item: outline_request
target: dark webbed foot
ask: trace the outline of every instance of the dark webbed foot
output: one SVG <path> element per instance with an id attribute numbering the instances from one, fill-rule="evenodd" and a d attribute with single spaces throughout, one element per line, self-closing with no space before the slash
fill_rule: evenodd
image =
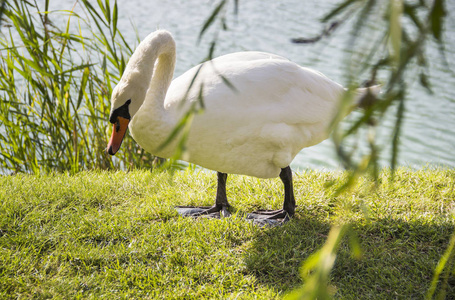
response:
<path id="1" fill-rule="evenodd" d="M 198 217 L 203 216 L 215 218 L 225 217 L 229 217 L 230 213 L 227 208 L 229 207 L 221 205 L 219 206 L 215 205 L 211 207 L 206 207 L 200 206 L 202 207 L 190 206 L 176 206 L 175 208 L 180 215 L 184 217 Z"/>
<path id="2" fill-rule="evenodd" d="M 185 217 L 196 217 L 203 216 L 217 218 L 223 217 L 227 217 L 231 215 L 228 209 L 230 205 L 227 200 L 226 191 L 226 186 L 227 174 L 219 172 L 217 173 L 218 179 L 218 183 L 216 199 L 215 204 L 211 207 L 207 207 L 183 206 L 179 206 L 175 207 L 179 214 Z"/>
<path id="3" fill-rule="evenodd" d="M 264 219 L 277 220 L 284 219 L 288 214 L 285 210 L 281 209 L 279 210 L 258 210 L 248 214 L 246 219 Z"/>
<path id="4" fill-rule="evenodd" d="M 248 220 L 252 220 L 254 224 L 261 225 L 261 226 L 268 225 L 275 226 L 283 224 L 290 220 L 290 216 L 288 212 L 287 212 L 283 209 L 279 209 L 281 210 L 258 210 L 251 213 L 247 214 L 247 218 Z"/>

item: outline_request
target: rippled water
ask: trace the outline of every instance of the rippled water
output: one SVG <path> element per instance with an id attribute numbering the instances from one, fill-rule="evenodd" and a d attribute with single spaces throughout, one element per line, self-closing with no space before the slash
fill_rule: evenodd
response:
<path id="1" fill-rule="evenodd" d="M 346 83 L 344 65 L 345 51 L 362 51 L 362 47 L 356 45 L 346 46 L 350 31 L 343 28 L 327 41 L 313 45 L 297 45 L 290 43 L 290 38 L 302 36 L 310 37 L 319 33 L 323 26 L 317 21 L 339 1 L 291 0 L 286 1 L 264 0 L 240 0 L 239 13 L 237 17 L 230 15 L 228 19 L 229 30 L 221 35 L 215 52 L 216 56 L 231 52 L 246 50 L 257 50 L 271 52 L 284 56 L 301 65 L 317 69 L 332 79 L 342 84 Z M 432 44 L 427 54 L 431 65 L 430 76 L 435 94 L 430 95 L 418 85 L 416 77 L 410 76 L 408 84 L 410 93 L 407 98 L 405 119 L 400 144 L 399 164 L 418 168 L 430 165 L 440 165 L 453 168 L 455 164 L 455 75 L 449 72 L 446 65 L 441 60 L 436 46 Z M 197 38 L 202 25 L 215 5 L 217 1 L 185 0 L 148 0 L 119 0 L 119 26 L 123 32 L 129 33 L 127 38 L 132 42 L 136 40 L 130 22 L 136 25 L 140 38 L 159 28 L 167 29 L 172 32 L 177 44 L 177 64 L 175 76 L 179 75 L 202 60 L 208 53 L 208 44 L 203 42 L 198 45 Z M 293 169 L 320 168 L 334 169 L 339 166 L 331 141 L 327 140 L 316 146 L 305 149 L 296 157 L 292 165 Z M 455 3 L 447 1 L 449 15 L 446 26 L 450 30 L 444 38 L 447 42 L 446 55 L 451 68 L 455 71 L 455 20 L 453 16 L 455 9 Z M 385 123 L 379 133 L 381 144 L 386 148 L 380 162 L 387 166 L 391 128 L 394 118 L 392 114 Z M 61 1 L 59 6 L 73 1 Z"/>

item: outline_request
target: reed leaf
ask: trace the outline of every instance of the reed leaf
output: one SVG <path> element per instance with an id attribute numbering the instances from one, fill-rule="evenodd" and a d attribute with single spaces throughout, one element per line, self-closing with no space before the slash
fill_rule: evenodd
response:
<path id="1" fill-rule="evenodd" d="M 144 153 L 130 137 L 125 138 L 123 153 L 114 158 L 107 155 L 105 149 L 109 133 L 107 121 L 110 107 L 109 98 L 113 88 L 122 74 L 126 64 L 126 57 L 131 56 L 132 50 L 117 27 L 118 11 L 117 3 L 101 0 L 96 2 L 82 1 L 77 3 L 85 13 L 76 15 L 72 10 L 48 11 L 50 0 L 45 1 L 43 7 L 35 2 L 10 0 L 4 1 L 3 22 L 9 25 L 0 36 L 0 136 L 0 173 L 62 171 L 77 172 L 84 169 L 133 168 L 136 161 L 141 161 L 141 167 L 152 168 L 153 156 Z M 61 29 L 52 23 L 53 18 L 56 13 L 66 16 L 66 25 Z"/>

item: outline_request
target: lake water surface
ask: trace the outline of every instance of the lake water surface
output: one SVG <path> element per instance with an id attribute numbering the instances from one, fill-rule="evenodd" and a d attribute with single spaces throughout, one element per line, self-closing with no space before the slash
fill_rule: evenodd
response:
<path id="1" fill-rule="evenodd" d="M 258 50 L 279 54 L 297 63 L 320 71 L 330 78 L 342 84 L 346 84 L 345 73 L 345 55 L 347 51 L 362 51 L 362 47 L 354 45 L 347 46 L 349 31 L 346 27 L 339 30 L 329 39 L 320 43 L 309 45 L 297 45 L 290 42 L 291 38 L 303 36 L 310 37 L 317 35 L 324 26 L 318 20 L 339 1 L 293 0 L 282 1 L 270 0 L 239 0 L 239 15 L 228 14 L 228 24 L 229 30 L 221 34 L 215 52 L 216 56 L 231 52 L 247 50 Z M 455 19 L 453 15 L 455 11 L 455 3 L 446 0 L 448 16 L 446 26 L 449 30 L 444 38 L 447 44 L 446 53 L 449 66 L 441 60 L 436 45 L 430 45 L 428 52 L 430 67 L 430 78 L 435 94 L 429 94 L 417 83 L 417 76 L 409 76 L 405 118 L 400 142 L 399 165 L 420 168 L 428 166 L 436 166 L 455 167 L 455 74 Z M 135 25 L 141 39 L 151 32 L 159 28 L 172 32 L 177 44 L 177 64 L 175 74 L 177 76 L 202 61 L 208 52 L 208 39 L 198 44 L 197 40 L 202 25 L 209 15 L 218 1 L 184 0 L 118 0 L 119 10 L 119 27 L 126 35 L 128 40 L 134 43 L 136 36 L 131 24 Z M 339 167 L 332 141 L 328 139 L 321 144 L 302 150 L 295 159 L 292 165 L 293 169 L 303 170 L 307 168 L 334 169 Z M 387 166 L 390 148 L 390 136 L 394 118 L 392 113 L 379 130 L 380 144 L 384 149 L 380 164 Z M 57 6 L 72 5 L 74 1 L 63 0 Z M 378 16 L 378 25 L 370 24 L 371 27 L 380 26 L 380 16 Z"/>

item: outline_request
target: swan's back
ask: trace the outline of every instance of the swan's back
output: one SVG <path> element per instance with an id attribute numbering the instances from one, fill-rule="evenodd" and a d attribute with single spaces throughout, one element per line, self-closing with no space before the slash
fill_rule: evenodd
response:
<path id="1" fill-rule="evenodd" d="M 198 100 L 201 85 L 203 88 L 204 103 L 208 111 L 222 109 L 233 109 L 237 111 L 241 110 L 252 109 L 256 112 L 265 113 L 268 117 L 263 115 L 262 119 L 276 122 L 305 123 L 314 123 L 326 119 L 329 106 L 338 105 L 339 96 L 345 91 L 342 86 L 329 79 L 321 73 L 298 65 L 280 56 L 262 52 L 240 52 L 222 56 L 204 64 L 199 73 L 191 91 L 185 100 L 188 104 Z M 164 103 L 167 109 L 178 108 L 181 100 L 184 99 L 189 86 L 199 68 L 197 65 L 172 81 Z"/>

